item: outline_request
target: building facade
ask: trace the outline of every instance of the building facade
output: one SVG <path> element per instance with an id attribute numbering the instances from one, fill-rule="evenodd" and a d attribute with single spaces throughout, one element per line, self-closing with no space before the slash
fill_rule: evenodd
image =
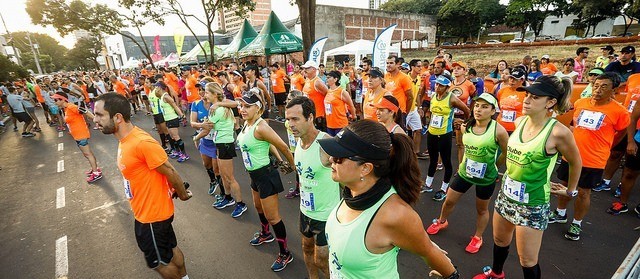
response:
<path id="1" fill-rule="evenodd" d="M 219 29 L 225 32 L 234 32 L 240 29 L 245 18 L 248 19 L 250 24 L 254 26 L 263 25 L 267 21 L 269 16 L 272 9 L 271 0 L 255 0 L 255 10 L 249 12 L 243 17 L 236 15 L 236 9 L 223 9 L 218 12 L 218 23 Z"/>

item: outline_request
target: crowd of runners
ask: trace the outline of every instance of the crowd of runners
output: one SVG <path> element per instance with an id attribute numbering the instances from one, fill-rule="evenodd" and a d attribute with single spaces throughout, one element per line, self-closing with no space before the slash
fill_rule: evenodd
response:
<path id="1" fill-rule="evenodd" d="M 364 58 L 361 65 L 350 65 L 348 59 L 329 67 L 313 62 L 260 65 L 255 61 L 218 65 L 119 71 L 70 72 L 2 84 L 2 112 L 11 115 L 14 132 L 22 122 L 22 138 L 34 138 L 47 125 L 69 132 L 88 161 L 87 183 L 102 179 L 102 171 L 88 144 L 92 129 L 115 135 L 119 142 L 117 164 L 125 180 L 125 192 L 136 218 L 135 236 L 149 266 L 166 278 L 188 278 L 182 252 L 178 247 L 172 225 L 174 211 L 172 197 L 187 201 L 198 188 L 189 189 L 168 158 L 181 163 L 199 156 L 186 153 L 186 144 L 195 144 L 210 182 L 207 191 L 212 197 L 212 206 L 219 211 L 229 207 L 231 218 L 240 218 L 252 203 L 260 219 L 260 228 L 249 241 L 252 246 L 277 241 L 280 250 L 270 269 L 279 272 L 294 260 L 287 243 L 287 231 L 279 211 L 279 194 L 285 192 L 280 173 L 296 172 L 296 185 L 283 194 L 286 199 L 300 199 L 299 230 L 302 236 L 302 249 L 309 278 L 382 278 L 398 278 L 397 255 L 400 248 L 421 256 L 433 270 L 430 275 L 458 279 L 457 263 L 428 238 L 447 231 L 449 217 L 466 191 L 474 187 L 477 221 L 465 251 L 475 255 L 483 246 L 486 229 L 492 217 L 493 261 L 472 278 L 506 278 L 503 269 L 514 235 L 524 278 L 541 278 L 542 272 L 538 262 L 543 233 L 549 224 L 569 222 L 567 207 L 573 199 L 573 214 L 564 238 L 574 241 L 581 239 L 582 222 L 589 212 L 591 191 L 611 191 L 617 199 L 606 212 L 615 216 L 629 211 L 629 196 L 640 172 L 640 158 L 637 153 L 640 140 L 640 67 L 632 45 L 617 51 L 605 45 L 596 59 L 590 59 L 588 47 L 578 47 L 575 57 L 553 59 L 544 53 L 539 60 L 527 55 L 519 62 L 502 60 L 483 78 L 463 61 L 452 61 L 453 55 L 442 50 L 432 59 L 405 61 L 402 57 L 388 56 L 385 71 L 373 66 L 371 60 Z M 439 216 L 419 216 L 412 206 L 421 195 L 443 203 Z M 242 195 L 233 160 L 241 160 L 250 177 L 251 198 Z M 153 117 L 153 132 L 132 125 L 131 117 Z M 610 186 L 614 173 L 623 165 L 622 179 L 617 187 Z M 572 104 L 575 83 L 589 83 Z M 285 124 L 287 135 L 281 138 L 272 127 Z M 565 126 L 555 117 L 570 113 L 572 120 Z M 179 129 L 187 129 L 193 138 L 181 138 Z M 428 160 L 428 168 L 422 171 L 417 160 Z M 626 91 L 626 99 L 620 104 L 615 96 Z M 424 229 L 421 218 L 435 219 Z M 443 169 L 443 181 L 436 181 L 435 174 Z M 554 195 L 558 201 L 556 210 L 549 205 Z M 41 106 L 46 124 L 38 121 Z M 488 207 L 492 197 L 496 200 L 493 210 Z M 555 171 L 559 182 L 550 182 Z M 640 216 L 640 205 L 633 210 Z"/>

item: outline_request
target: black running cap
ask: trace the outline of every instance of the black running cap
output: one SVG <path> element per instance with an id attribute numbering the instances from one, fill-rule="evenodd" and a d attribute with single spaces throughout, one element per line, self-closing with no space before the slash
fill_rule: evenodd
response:
<path id="1" fill-rule="evenodd" d="M 348 129 L 343 129 L 334 138 L 320 139 L 318 142 L 325 152 L 329 155 L 335 158 L 347 158 L 355 156 L 366 159 L 377 160 L 384 160 L 389 158 L 390 152 L 390 148 L 385 148 L 377 146 L 367 142 Z"/>
<path id="2" fill-rule="evenodd" d="M 539 96 L 546 96 L 554 98 L 560 100 L 563 94 L 563 93 L 558 91 L 553 85 L 545 82 L 535 81 L 531 85 L 523 87 L 519 87 L 515 90 L 520 91 L 525 91 L 531 94 Z"/>

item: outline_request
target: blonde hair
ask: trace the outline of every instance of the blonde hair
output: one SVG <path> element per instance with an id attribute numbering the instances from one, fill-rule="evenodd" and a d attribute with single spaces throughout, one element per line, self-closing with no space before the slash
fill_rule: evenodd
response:
<path id="1" fill-rule="evenodd" d="M 221 86 L 217 83 L 213 82 L 208 82 L 205 87 L 205 91 L 210 93 L 214 95 L 216 97 L 217 101 L 218 102 L 222 101 L 225 99 L 224 92 Z M 233 114 L 231 109 L 226 107 L 222 107 L 225 109 L 225 118 L 233 118 Z M 210 117 L 213 113 L 214 112 L 210 112 Z"/>

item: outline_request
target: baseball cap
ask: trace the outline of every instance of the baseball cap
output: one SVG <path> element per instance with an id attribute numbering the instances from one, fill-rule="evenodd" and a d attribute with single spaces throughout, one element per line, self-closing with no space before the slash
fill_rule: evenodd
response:
<path id="1" fill-rule="evenodd" d="M 251 64 L 247 65 L 244 69 L 241 70 L 244 72 L 251 70 L 256 71 L 254 72 L 258 72 L 258 69 L 256 65 Z"/>
<path id="2" fill-rule="evenodd" d="M 369 73 L 369 76 L 373 78 L 383 77 L 384 75 L 380 70 L 376 69 L 371 69 Z"/>
<path id="3" fill-rule="evenodd" d="M 492 94 L 488 93 L 483 93 L 473 99 L 475 101 L 479 100 L 481 99 L 486 101 L 490 104 L 494 106 L 494 108 L 497 108 L 498 106 L 498 101 Z"/>
<path id="4" fill-rule="evenodd" d="M 364 140 L 348 129 L 343 129 L 334 138 L 320 139 L 318 142 L 324 151 L 330 156 L 337 158 L 347 158 L 356 156 L 367 159 L 374 160 L 384 160 L 389 158 L 390 152 L 390 147 L 380 147 Z"/>
<path id="5" fill-rule="evenodd" d="M 630 45 L 624 47 L 619 51 L 622 53 L 635 53 L 635 47 L 634 47 Z"/>
<path id="6" fill-rule="evenodd" d="M 442 75 L 441 75 L 437 77 L 435 82 L 438 84 L 440 84 L 446 86 L 450 86 L 451 84 L 451 80 L 446 77 Z"/>
<path id="7" fill-rule="evenodd" d="M 614 51 L 613 47 L 611 45 L 607 45 L 600 48 L 602 50 Z"/>
<path id="8" fill-rule="evenodd" d="M 304 69 L 308 68 L 312 68 L 317 69 L 318 67 L 317 63 L 314 61 L 310 60 L 306 62 L 302 66 L 300 67 Z"/>
<path id="9" fill-rule="evenodd" d="M 408 63 L 402 63 L 400 67 L 404 69 L 410 69 L 410 67 Z"/>
<path id="10" fill-rule="evenodd" d="M 600 75 L 604 73 L 604 71 L 600 68 L 595 68 L 591 70 L 590 70 L 588 74 L 595 74 Z"/>
<path id="11" fill-rule="evenodd" d="M 376 108 L 383 108 L 388 109 L 393 112 L 397 112 L 399 108 L 399 107 L 387 99 L 383 97 L 384 98 L 381 98 L 380 102 L 379 102 L 375 104 L 371 104 Z"/>
<path id="12" fill-rule="evenodd" d="M 231 72 L 233 73 L 232 74 L 239 76 L 242 76 L 242 74 L 236 70 L 235 70 Z"/>
<path id="13" fill-rule="evenodd" d="M 520 68 L 516 67 L 511 72 L 509 76 L 513 77 L 517 79 L 524 79 L 526 75 L 527 75 L 525 71 Z"/>
<path id="14" fill-rule="evenodd" d="M 546 54 L 542 56 L 541 59 L 549 59 L 550 57 L 550 56 Z"/>
<path id="15" fill-rule="evenodd" d="M 467 67 L 466 63 L 465 63 L 461 61 L 456 61 L 458 62 L 454 62 L 452 65 L 452 67 L 458 66 L 465 69 L 466 71 Z"/>
<path id="16" fill-rule="evenodd" d="M 515 89 L 518 91 L 525 91 L 537 96 L 546 96 L 558 99 L 558 100 L 562 97 L 563 93 L 558 91 L 553 85 L 548 82 L 542 82 L 537 80 L 528 86 L 522 86 Z"/>
<path id="17" fill-rule="evenodd" d="M 242 96 L 240 100 L 250 105 L 257 105 L 258 107 L 262 107 L 262 103 L 260 97 L 259 99 L 258 94 L 260 94 L 260 92 L 258 88 L 254 87 L 247 91 L 243 92 Z"/>

